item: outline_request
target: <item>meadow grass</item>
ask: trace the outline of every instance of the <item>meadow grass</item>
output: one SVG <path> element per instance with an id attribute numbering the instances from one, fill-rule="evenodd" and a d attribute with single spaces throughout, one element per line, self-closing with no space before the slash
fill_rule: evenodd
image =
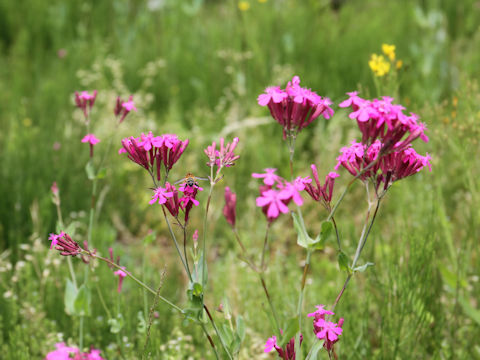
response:
<path id="1" fill-rule="evenodd" d="M 0 357 L 7 359 L 42 359 L 60 339 L 78 341 L 78 319 L 64 312 L 63 297 L 68 270 L 65 259 L 48 251 L 47 233 L 55 231 L 56 212 L 49 196 L 53 180 L 59 184 L 65 221 L 76 224 L 77 237 L 86 237 L 90 188 L 83 169 L 89 156 L 80 140 L 84 134 L 80 113 L 73 107 L 73 91 L 98 89 L 99 95 L 93 115 L 96 136 L 108 136 L 113 125 L 112 105 L 116 96 L 134 94 L 139 111 L 129 117 L 115 135 L 107 181 L 101 183 L 100 196 L 102 208 L 93 231 L 96 248 L 104 254 L 111 245 L 126 264 L 155 289 L 165 268 L 166 274 L 161 295 L 184 304 L 187 281 L 180 268 L 159 209 L 148 206 L 150 183 L 144 172 L 116 154 L 121 138 L 150 130 L 187 136 L 192 142 L 171 176 L 180 179 L 187 171 L 206 176 L 204 147 L 220 136 L 239 137 L 241 158 L 214 192 L 210 217 L 209 288 L 208 305 L 215 310 L 226 296 L 235 316 L 242 315 L 247 328 L 239 359 L 275 358 L 262 353 L 264 343 L 273 333 L 267 305 L 255 274 L 238 257 L 239 249 L 222 215 L 224 183 L 238 193 L 238 228 L 253 256 L 258 256 L 265 229 L 255 205 L 257 186 L 250 173 L 275 166 L 283 177 L 289 177 L 288 154 L 278 126 L 255 101 L 267 85 L 283 84 L 297 73 L 304 84 L 337 103 L 346 98 L 345 92 L 359 89 L 364 98 L 377 96 L 367 61 L 372 52 L 379 52 L 382 43 L 396 44 L 398 57 L 404 60 L 398 100 L 428 123 L 430 142 L 419 147 L 432 155 L 433 171 L 422 173 L 394 185 L 383 202 L 379 216 L 360 261 L 376 264 L 355 276 L 335 312 L 345 318 L 344 333 L 336 348 L 340 359 L 480 359 L 480 299 L 478 242 L 480 221 L 479 149 L 480 91 L 478 86 L 480 46 L 478 4 L 474 1 L 345 1 L 339 10 L 332 10 L 328 1 L 251 1 L 249 11 L 239 11 L 236 1 L 31 1 L 23 3 L 0 1 L 0 183 Z M 92 315 L 86 318 L 85 343 L 101 349 L 108 359 L 138 359 L 143 350 L 146 332 L 141 318 L 154 300 L 127 279 L 122 293 L 116 297 L 116 279 L 103 264 L 93 270 Z M 296 241 L 289 216 L 272 226 L 267 281 L 282 320 L 294 316 L 304 256 Z M 335 107 L 336 115 L 328 121 L 318 121 L 299 135 L 294 171 L 306 177 L 313 162 L 326 174 L 334 165 L 339 148 L 359 136 L 346 111 Z M 152 359 L 213 359 L 201 331 L 160 303 L 148 346 Z M 317 303 L 332 303 L 346 278 L 337 265 L 334 243 L 313 255 L 304 308 L 312 310 Z M 366 203 L 360 184 L 356 184 L 337 215 L 345 253 L 353 257 Z M 327 214 L 308 200 L 303 213 L 314 234 Z M 121 312 L 124 324 L 118 332 L 112 331 L 98 291 L 114 319 Z M 191 229 L 202 228 L 203 209 L 192 211 Z M 157 231 L 154 243 L 140 246 L 149 229 Z M 336 186 L 341 189 L 349 180 L 345 171 Z M 314 332 L 304 334 L 307 343 L 313 343 Z M 73 261 L 76 271 L 82 272 L 83 262 Z M 63 58 L 57 55 L 59 49 L 67 51 Z M 62 147 L 54 151 L 55 141 Z"/>

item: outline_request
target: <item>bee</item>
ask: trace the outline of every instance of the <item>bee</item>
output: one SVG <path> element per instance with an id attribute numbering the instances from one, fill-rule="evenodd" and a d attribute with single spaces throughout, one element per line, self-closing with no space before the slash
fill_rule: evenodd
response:
<path id="1" fill-rule="evenodd" d="M 185 185 L 189 187 L 199 186 L 198 182 L 196 181 L 199 180 L 206 181 L 210 179 L 206 178 L 203 178 L 194 176 L 192 173 L 187 173 L 184 178 L 183 178 L 179 180 L 174 183 L 175 184 L 183 183 Z"/>

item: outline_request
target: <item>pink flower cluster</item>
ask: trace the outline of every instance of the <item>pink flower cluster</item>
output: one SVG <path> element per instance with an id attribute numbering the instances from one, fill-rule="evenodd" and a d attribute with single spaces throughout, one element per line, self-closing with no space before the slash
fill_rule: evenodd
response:
<path id="1" fill-rule="evenodd" d="M 272 336 L 272 337 L 268 339 L 265 345 L 264 352 L 267 353 L 271 352 L 274 348 L 276 350 L 280 358 L 286 360 L 295 360 L 296 355 L 295 352 L 295 338 L 293 338 L 287 343 L 283 349 L 278 346 L 276 336 Z M 300 334 L 300 344 L 302 343 L 304 335 Z"/>
<path id="2" fill-rule="evenodd" d="M 312 180 L 308 177 L 304 178 L 298 177 L 292 182 L 288 182 L 276 174 L 276 169 L 268 168 L 264 169 L 265 173 L 253 173 L 251 177 L 258 178 L 262 178 L 265 185 L 260 186 L 260 197 L 257 197 L 256 202 L 257 206 L 261 207 L 269 222 L 273 221 L 282 213 L 288 213 L 288 205 L 292 200 L 299 206 L 303 205 L 303 200 L 300 194 Z"/>
<path id="3" fill-rule="evenodd" d="M 46 355 L 45 360 L 105 360 L 100 356 L 101 350 L 91 348 L 90 352 L 82 353 L 78 348 L 66 346 L 65 343 L 58 343 L 54 346 L 56 346 L 56 350 L 50 352 Z"/>
<path id="4" fill-rule="evenodd" d="M 127 115 L 132 111 L 137 111 L 137 109 L 133 101 L 133 97 L 131 94 L 129 98 L 125 103 L 118 95 L 116 102 L 116 105 L 114 109 L 114 114 L 117 118 L 118 117 L 120 116 L 119 121 L 119 123 L 122 123 Z"/>
<path id="5" fill-rule="evenodd" d="M 214 142 L 204 150 L 205 153 L 209 159 L 206 165 L 210 167 L 217 166 L 217 175 L 223 167 L 230 167 L 235 165 L 235 161 L 241 156 L 233 154 L 239 140 L 238 138 L 234 138 L 232 142 L 225 145 L 224 138 L 220 138 L 220 148 L 218 151 L 216 148 L 216 142 Z"/>
<path id="6" fill-rule="evenodd" d="M 181 208 L 185 215 L 185 222 L 188 221 L 189 214 L 194 204 L 196 207 L 200 204 L 196 198 L 198 191 L 203 191 L 203 189 L 195 183 L 192 187 L 185 183 L 181 185 L 178 189 L 173 185 L 167 182 L 166 183 L 164 188 L 159 187 L 154 190 L 154 195 L 149 203 L 152 204 L 158 203 L 165 206 L 173 217 L 177 218 Z M 183 192 L 183 196 L 179 198 L 179 191 Z"/>
<path id="7" fill-rule="evenodd" d="M 348 117 L 355 119 L 362 133 L 362 142 L 352 141 L 350 147 L 344 147 L 340 149 L 341 154 L 337 159 L 336 171 L 341 165 L 354 176 L 363 173 L 360 177 L 363 181 L 370 178 L 375 182 L 377 190 L 382 183 L 385 191 L 391 183 L 414 174 L 427 166 L 431 172 L 430 155 L 423 156 L 418 154 L 413 148 L 411 144 L 415 139 L 420 138 L 427 143 L 429 138 L 425 135 L 426 125 L 417 122 L 418 116 L 412 113 L 408 116 L 403 113 L 404 107 L 393 103 L 393 98 L 383 96 L 382 100 L 375 99 L 371 101 L 358 97 L 357 92 L 348 93 L 349 98 L 341 103 L 341 107 L 352 107 L 353 111 Z"/>
<path id="8" fill-rule="evenodd" d="M 312 163 L 311 168 L 316 187 L 310 183 L 305 183 L 305 189 L 308 194 L 316 201 L 323 201 L 324 207 L 328 208 L 332 198 L 333 191 L 335 180 L 340 175 L 335 172 L 331 172 L 325 177 L 325 182 L 322 186 L 320 183 L 316 166 Z"/>
<path id="9" fill-rule="evenodd" d="M 158 136 L 154 136 L 151 130 L 146 136 L 143 132 L 139 138 L 130 137 L 122 140 L 123 148 L 119 149 L 119 154 L 123 153 L 127 153 L 129 159 L 143 167 L 153 176 L 155 176 L 159 182 L 161 178 L 161 166 L 163 163 L 167 175 L 173 166 L 179 159 L 188 145 L 189 141 L 188 139 L 184 141 L 179 140 L 178 136 L 174 134 L 165 134 Z"/>
<path id="10" fill-rule="evenodd" d="M 89 113 L 91 110 L 95 102 L 97 95 L 97 90 L 94 90 L 92 94 L 90 94 L 86 91 L 82 91 L 81 93 L 75 92 L 75 102 L 76 106 L 82 110 L 86 119 L 88 119 Z"/>
<path id="11" fill-rule="evenodd" d="M 418 123 L 418 116 L 413 113 L 406 115 L 403 113 L 404 107 L 397 104 L 393 104 L 393 98 L 384 96 L 381 100 L 375 99 L 371 101 L 360 98 L 356 92 L 347 93 L 348 99 L 339 104 L 340 107 L 351 107 L 353 111 L 349 115 L 350 118 L 356 120 L 362 135 L 362 143 L 369 145 L 380 139 L 382 143 L 382 153 L 386 153 L 390 151 L 399 151 L 407 148 L 416 138 L 420 137 L 423 141 L 428 142 L 429 138 L 425 135 L 426 125 L 423 123 Z"/>
<path id="12" fill-rule="evenodd" d="M 308 314 L 308 317 L 314 317 L 313 325 L 314 327 L 314 332 L 318 339 L 325 339 L 324 348 L 329 351 L 332 350 L 334 345 L 339 339 L 339 335 L 341 335 L 343 331 L 342 327 L 344 320 L 342 317 L 337 324 L 330 321 L 325 321 L 325 315 L 335 315 L 332 311 L 325 310 L 324 307 L 326 305 L 316 305 L 317 310 L 315 312 Z"/>
<path id="13" fill-rule="evenodd" d="M 288 136 L 294 136 L 311 123 L 321 115 L 327 120 L 333 115 L 334 111 L 330 108 L 331 102 L 328 98 L 323 98 L 309 89 L 300 87 L 300 77 L 294 76 L 291 82 L 288 83 L 285 89 L 282 89 L 278 86 L 265 88 L 265 93 L 258 96 L 257 100 L 259 105 L 268 107 L 272 116 L 283 128 L 283 133 L 284 139 Z"/>
<path id="14" fill-rule="evenodd" d="M 386 190 L 393 182 L 415 174 L 427 166 L 431 172 L 430 157 L 428 153 L 424 156 L 418 154 L 411 145 L 399 151 L 393 151 L 385 155 L 381 155 L 382 144 L 379 139 L 370 145 L 359 143 L 352 141 L 351 146 L 340 148 L 341 155 L 337 159 L 336 171 L 341 165 L 354 176 L 358 175 L 363 170 L 368 166 L 372 166 L 359 177 L 363 180 L 371 177 L 375 182 L 377 190 L 383 182 L 383 189 Z M 381 158 L 377 161 L 379 155 Z"/>
<path id="15" fill-rule="evenodd" d="M 62 231 L 60 234 L 51 233 L 48 239 L 52 242 L 50 248 L 51 250 L 54 246 L 57 251 L 59 251 L 61 255 L 66 256 L 75 256 L 79 254 L 83 250 L 79 247 L 78 243 L 73 240 L 69 235 Z"/>

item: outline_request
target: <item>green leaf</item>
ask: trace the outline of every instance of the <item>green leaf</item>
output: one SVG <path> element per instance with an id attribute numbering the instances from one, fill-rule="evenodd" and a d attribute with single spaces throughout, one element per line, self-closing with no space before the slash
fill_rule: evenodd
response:
<path id="1" fill-rule="evenodd" d="M 462 297 L 459 297 L 459 302 L 463 309 L 466 315 L 467 315 L 479 325 L 480 325 L 480 311 L 471 306 L 469 302 L 466 298 Z"/>
<path id="2" fill-rule="evenodd" d="M 80 316 L 90 316 L 91 312 L 90 308 L 91 302 L 91 294 L 89 288 L 84 285 L 86 284 L 83 284 L 78 290 L 77 296 L 76 297 L 74 301 L 74 309 L 76 314 Z"/>
<path id="3" fill-rule="evenodd" d="M 355 267 L 353 270 L 354 272 L 359 271 L 359 272 L 363 272 L 370 266 L 374 266 L 375 264 L 371 262 L 367 262 L 366 264 L 359 266 Z"/>
<path id="4" fill-rule="evenodd" d="M 323 221 L 321 225 L 321 230 L 320 235 L 323 243 L 324 243 L 328 241 L 332 238 L 333 238 L 335 233 L 333 225 L 330 221 Z"/>
<path id="5" fill-rule="evenodd" d="M 242 316 L 240 315 L 238 315 L 236 319 L 236 323 L 237 333 L 242 343 L 244 341 L 245 337 L 245 323 Z"/>
<path id="6" fill-rule="evenodd" d="M 208 279 L 208 267 L 206 263 L 205 264 L 205 269 L 204 271 L 203 262 L 203 253 L 201 253 L 199 257 L 198 265 L 194 270 L 192 273 L 192 277 L 194 282 L 197 282 L 202 283 L 202 276 L 204 279 L 204 283 L 206 286 Z"/>
<path id="7" fill-rule="evenodd" d="M 235 334 L 232 342 L 230 348 L 231 353 L 235 355 L 239 353 L 242 341 L 239 336 L 238 334 Z"/>
<path id="8" fill-rule="evenodd" d="M 299 217 L 296 213 L 292 212 L 293 221 L 294 227 L 297 233 L 297 244 L 306 249 L 312 244 L 314 243 L 314 240 L 310 238 L 307 232 L 306 233 L 304 222 L 303 224 L 303 219 Z"/>
<path id="9" fill-rule="evenodd" d="M 223 311 L 225 318 L 225 319 L 230 320 L 232 317 L 232 312 L 227 296 L 224 296 L 223 299 L 222 303 L 223 307 Z"/>
<path id="10" fill-rule="evenodd" d="M 118 314 L 116 318 L 113 318 L 108 320 L 108 324 L 110 325 L 110 332 L 114 334 L 116 334 L 120 332 L 124 325 L 124 320 L 122 314 Z"/>
<path id="11" fill-rule="evenodd" d="M 98 171 L 98 172 L 96 176 L 97 179 L 101 179 L 105 178 L 107 173 L 107 169 L 104 167 L 102 168 Z"/>
<path id="12" fill-rule="evenodd" d="M 296 318 L 291 318 L 288 322 L 285 328 L 279 344 L 277 345 L 282 348 L 295 336 L 299 329 L 298 317 L 294 317 Z"/>
<path id="13" fill-rule="evenodd" d="M 221 328 L 220 326 L 219 328 L 219 332 L 220 336 L 225 344 L 230 345 L 231 345 L 234 339 L 234 335 L 230 327 L 226 324 L 222 324 Z"/>
<path id="14" fill-rule="evenodd" d="M 145 317 L 142 311 L 139 311 L 137 314 L 138 323 L 137 327 L 137 331 L 142 334 L 145 334 L 146 332 L 147 326 L 146 322 Z"/>
<path id="15" fill-rule="evenodd" d="M 341 271 L 342 270 L 346 271 L 349 273 L 351 273 L 351 269 L 349 265 L 349 259 L 347 255 L 342 251 L 339 251 L 338 256 L 338 263 Z"/>
<path id="16" fill-rule="evenodd" d="M 87 174 L 87 178 L 90 180 L 94 180 L 95 178 L 95 171 L 94 166 L 92 161 L 90 160 L 87 164 L 85 168 Z"/>
<path id="17" fill-rule="evenodd" d="M 64 297 L 65 312 L 69 315 L 76 315 L 74 305 L 74 303 L 78 293 L 78 289 L 75 286 L 71 281 L 70 279 L 67 279 Z"/>

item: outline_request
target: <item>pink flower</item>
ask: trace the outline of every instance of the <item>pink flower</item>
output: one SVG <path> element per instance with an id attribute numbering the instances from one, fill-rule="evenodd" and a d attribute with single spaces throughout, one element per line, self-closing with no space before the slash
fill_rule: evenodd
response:
<path id="1" fill-rule="evenodd" d="M 167 199 L 165 206 L 172 216 L 176 218 L 178 216 L 180 207 L 180 201 L 178 195 L 178 191 L 174 186 L 167 182 L 166 181 L 165 188 L 166 190 L 173 193 L 173 196 Z"/>
<path id="2" fill-rule="evenodd" d="M 278 170 L 274 168 L 267 168 L 263 170 L 266 172 L 264 174 L 258 173 L 252 173 L 252 177 L 255 178 L 263 178 L 264 180 L 265 185 L 272 186 L 277 182 L 279 181 L 280 177 L 274 173 Z"/>
<path id="3" fill-rule="evenodd" d="M 51 249 L 57 245 L 59 239 L 65 235 L 66 234 L 62 231 L 60 234 L 56 234 L 52 233 L 50 234 L 48 240 L 52 241 L 51 242 L 50 250 Z"/>
<path id="4" fill-rule="evenodd" d="M 97 138 L 96 138 L 94 134 L 88 134 L 80 141 L 83 143 L 89 143 L 90 145 L 90 158 L 93 158 L 93 155 L 94 145 L 101 141 Z"/>
<path id="5" fill-rule="evenodd" d="M 58 196 L 59 192 L 59 190 L 56 182 L 53 182 L 51 187 L 51 191 L 54 196 Z"/>
<path id="6" fill-rule="evenodd" d="M 92 94 L 90 94 L 86 91 L 82 91 L 81 93 L 75 92 L 75 100 L 76 106 L 82 110 L 84 114 L 86 122 L 88 122 L 89 111 L 90 111 L 94 104 L 96 99 L 97 94 L 97 90 L 94 90 Z"/>
<path id="7" fill-rule="evenodd" d="M 423 141 L 428 142 L 428 138 L 425 134 L 426 128 L 425 124 L 417 122 L 418 116 L 412 113 L 408 116 L 403 113 L 404 107 L 393 103 L 394 99 L 386 96 L 381 99 L 366 100 L 358 97 L 356 92 L 347 94 L 351 97 L 343 102 L 338 106 L 343 107 L 347 107 L 351 106 L 353 111 L 350 113 L 349 117 L 356 120 L 362 135 L 362 144 L 370 145 L 380 138 L 382 145 L 382 154 L 394 150 L 399 151 L 406 148 L 410 144 L 419 136 Z"/>
<path id="8" fill-rule="evenodd" d="M 181 191 L 184 193 L 183 197 L 179 199 L 180 204 L 180 208 L 184 211 L 185 215 L 185 224 L 188 220 L 189 214 L 193 206 L 193 205 L 198 206 L 199 204 L 198 200 L 196 200 L 196 196 L 199 191 L 203 191 L 203 189 L 196 184 L 192 186 L 186 185 L 187 184 L 182 184 L 179 189 Z"/>
<path id="9" fill-rule="evenodd" d="M 129 159 L 143 167 L 153 176 L 156 174 L 156 178 L 159 182 L 161 178 L 161 166 L 164 165 L 166 175 L 182 155 L 189 143 L 188 139 L 184 141 L 179 140 L 177 136 L 173 134 L 165 134 L 160 136 L 156 136 L 150 131 L 146 136 L 143 132 L 140 138 L 129 137 L 122 140 L 123 150 L 119 149 L 119 154 L 123 153 L 127 153 Z"/>
<path id="10" fill-rule="evenodd" d="M 79 254 L 82 250 L 76 242 L 72 240 L 70 236 L 62 231 L 60 234 L 50 234 L 49 239 L 52 241 L 50 249 L 54 248 L 59 251 L 62 256 L 75 256 Z"/>
<path id="11" fill-rule="evenodd" d="M 88 134 L 82 138 L 81 142 L 84 143 L 90 143 L 92 146 L 95 145 L 101 141 L 97 138 L 96 138 L 94 134 Z"/>
<path id="12" fill-rule="evenodd" d="M 261 192 L 261 196 L 256 198 L 256 205 L 263 208 L 262 209 L 266 215 L 268 220 L 271 221 L 275 220 L 279 215 L 281 213 L 288 213 L 288 206 L 284 203 L 291 199 L 291 192 L 284 192 L 276 190 L 270 189 Z"/>
<path id="13" fill-rule="evenodd" d="M 308 317 L 314 317 L 313 324 L 314 329 L 314 333 L 317 334 L 321 329 L 320 327 L 316 325 L 316 322 L 320 319 L 325 319 L 325 315 L 334 315 L 334 313 L 328 310 L 324 310 L 325 305 L 316 305 L 317 310 L 315 312 L 308 314 Z"/>
<path id="14" fill-rule="evenodd" d="M 193 234 L 192 237 L 193 242 L 195 250 L 197 248 L 198 244 L 198 236 L 199 238 L 198 230 L 196 229 Z"/>
<path id="15" fill-rule="evenodd" d="M 326 119 L 330 118 L 333 114 L 333 110 L 329 106 L 332 102 L 327 98 L 323 98 L 309 89 L 300 87 L 300 80 L 298 76 L 294 76 L 284 91 L 279 87 L 270 87 L 266 88 L 265 93 L 258 96 L 257 100 L 259 105 L 268 107 L 272 116 L 283 128 L 284 139 L 287 136 L 294 136 L 302 129 L 311 123 L 321 115 Z"/>
<path id="16" fill-rule="evenodd" d="M 335 172 L 331 172 L 326 176 L 324 185 L 321 185 L 320 183 L 316 166 L 313 163 L 311 166 L 313 177 L 315 181 L 316 187 L 310 184 L 306 184 L 305 189 L 310 196 L 316 201 L 323 200 L 325 206 L 328 208 L 328 204 L 331 202 L 333 191 L 335 179 L 340 176 Z"/>
<path id="17" fill-rule="evenodd" d="M 168 191 L 164 188 L 159 187 L 154 190 L 155 192 L 152 198 L 149 202 L 151 205 L 157 202 L 157 200 L 159 204 L 164 204 L 167 202 L 167 198 L 169 198 L 173 197 L 173 192 L 169 191 Z"/>
<path id="18" fill-rule="evenodd" d="M 124 270 L 125 270 L 125 267 L 122 267 L 123 270 L 118 270 L 114 272 L 114 275 L 118 276 L 118 283 L 117 292 L 120 293 L 122 289 L 123 280 L 127 275 Z"/>
<path id="19" fill-rule="evenodd" d="M 236 215 L 236 194 L 232 192 L 231 191 L 229 187 L 225 187 L 225 205 L 223 210 L 223 214 L 228 223 L 234 228 L 235 228 Z"/>
<path id="20" fill-rule="evenodd" d="M 212 167 L 217 165 L 217 173 L 218 175 L 223 167 L 229 167 L 233 166 L 240 156 L 233 153 L 239 141 L 239 138 L 234 138 L 232 142 L 225 145 L 224 138 L 220 138 L 220 149 L 216 151 L 216 142 L 214 142 L 203 151 L 209 159 L 206 166 Z"/>
<path id="21" fill-rule="evenodd" d="M 47 354 L 45 360 L 66 360 L 73 359 L 69 356 L 78 354 L 79 352 L 78 348 L 65 346 L 65 343 L 57 343 L 55 346 L 56 348 L 57 349 Z"/>
<path id="22" fill-rule="evenodd" d="M 122 123 L 127 115 L 132 111 L 137 111 L 137 109 L 135 106 L 133 99 L 133 95 L 130 95 L 129 99 L 125 102 L 118 96 L 116 101 L 116 105 L 114 109 L 114 113 L 117 117 L 120 115 L 119 123 Z"/>
<path id="23" fill-rule="evenodd" d="M 278 346 L 276 336 L 272 336 L 272 337 L 268 339 L 265 345 L 264 352 L 265 353 L 271 352 L 274 348 L 277 351 L 279 358 L 289 360 L 295 360 L 295 338 L 293 338 L 287 343 L 283 349 Z M 304 335 L 300 334 L 300 344 L 302 343 Z M 283 334 L 283 331 L 280 332 Z"/>
<path id="24" fill-rule="evenodd" d="M 51 352 L 46 355 L 45 360 L 105 360 L 100 356 L 101 350 L 91 348 L 90 352 L 81 353 L 79 349 L 75 347 L 69 347 L 64 344 L 66 343 L 58 343 L 55 345 L 57 349 Z"/>
<path id="25" fill-rule="evenodd" d="M 325 339 L 324 347 L 329 351 L 332 349 L 334 344 L 339 340 L 338 336 L 342 334 L 343 331 L 342 326 L 344 321 L 343 318 L 340 319 L 338 324 L 330 321 L 326 321 L 322 318 L 315 322 L 315 326 L 317 326 L 320 330 L 316 333 L 317 339 Z"/>
<path id="26" fill-rule="evenodd" d="M 276 336 L 272 336 L 272 337 L 268 339 L 265 345 L 265 347 L 264 352 L 267 353 L 272 351 L 277 345 L 276 340 Z"/>

